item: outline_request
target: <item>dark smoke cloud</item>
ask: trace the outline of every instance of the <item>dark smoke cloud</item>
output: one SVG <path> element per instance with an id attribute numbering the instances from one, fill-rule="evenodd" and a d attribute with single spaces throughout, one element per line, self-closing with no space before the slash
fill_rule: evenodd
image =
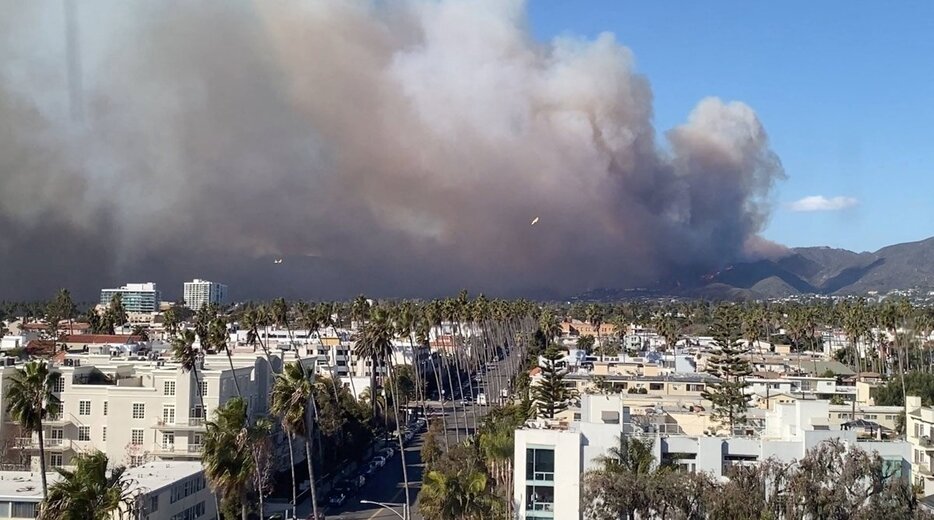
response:
<path id="1" fill-rule="evenodd" d="M 358 293 L 405 296 L 442 294 L 462 287 L 504 295 L 534 292 L 572 293 L 591 288 L 641 285 L 709 270 L 767 246 L 758 235 L 768 217 L 770 188 L 784 173 L 753 110 L 741 103 L 706 98 L 659 144 L 652 123 L 652 93 L 647 79 L 634 71 L 632 54 L 606 33 L 591 41 L 568 38 L 536 43 L 527 32 L 524 4 L 511 0 L 381 2 L 240 0 L 78 3 L 83 119 L 75 120 L 69 97 L 62 4 L 0 0 L 0 226 L 0 298 L 43 296 L 64 285 L 89 298 L 99 287 L 129 281 L 157 280 L 173 296 L 183 279 L 199 276 L 228 281 L 236 296 L 342 297 Z"/>

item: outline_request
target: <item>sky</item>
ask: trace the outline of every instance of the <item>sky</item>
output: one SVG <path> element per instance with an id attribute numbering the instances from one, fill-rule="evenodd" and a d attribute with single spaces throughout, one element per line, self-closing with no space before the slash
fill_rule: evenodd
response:
<path id="1" fill-rule="evenodd" d="M 564 0 L 529 0 L 529 21 L 533 34 L 543 42 L 564 34 L 589 39 L 608 31 L 634 53 L 637 70 L 647 76 L 655 97 L 655 127 L 660 133 L 682 122 L 699 100 L 709 96 L 745 102 L 756 111 L 788 176 L 775 187 L 772 216 L 763 234 L 766 238 L 791 246 L 827 245 L 861 251 L 934 236 L 934 75 L 934 1 L 885 2 L 803 1 L 768 2 L 726 1 L 693 2 L 610 0 L 571 2 Z"/>

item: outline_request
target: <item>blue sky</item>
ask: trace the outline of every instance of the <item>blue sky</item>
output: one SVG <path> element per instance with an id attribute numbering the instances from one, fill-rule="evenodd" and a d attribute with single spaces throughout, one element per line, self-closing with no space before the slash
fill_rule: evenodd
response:
<path id="1" fill-rule="evenodd" d="M 790 246 L 823 245 L 870 251 L 893 243 L 923 239 L 934 235 L 934 2 L 794 1 L 775 2 L 723 1 L 694 2 L 611 0 L 576 2 L 565 0 L 529 0 L 530 29 L 543 41 L 563 33 L 590 38 L 606 30 L 634 52 L 638 70 L 649 78 L 655 95 L 656 128 L 661 132 L 683 121 L 694 105 L 706 95 L 742 101 L 755 109 L 770 135 L 772 146 L 782 159 L 788 178 L 775 188 L 773 213 L 764 236 Z M 794 211 L 807 208 L 823 211 Z"/>

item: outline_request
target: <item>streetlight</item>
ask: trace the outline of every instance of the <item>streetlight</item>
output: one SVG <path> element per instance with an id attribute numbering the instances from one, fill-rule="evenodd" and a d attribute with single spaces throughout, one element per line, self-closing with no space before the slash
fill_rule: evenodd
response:
<path id="1" fill-rule="evenodd" d="M 397 503 L 386 503 L 378 502 L 367 500 L 360 500 L 360 503 L 363 504 L 376 505 L 381 507 L 390 511 L 403 520 L 409 520 L 409 515 L 408 504 L 404 503 L 403 504 Z M 394 507 L 401 507 L 403 512 L 401 515 Z"/>

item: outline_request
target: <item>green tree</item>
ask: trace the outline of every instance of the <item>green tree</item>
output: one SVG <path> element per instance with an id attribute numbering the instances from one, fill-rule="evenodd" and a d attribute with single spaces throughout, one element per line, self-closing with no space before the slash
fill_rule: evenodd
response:
<path id="1" fill-rule="evenodd" d="M 594 336 L 590 335 L 584 335 L 578 339 L 577 344 L 577 349 L 582 351 L 589 355 L 593 352 L 595 341 Z"/>
<path id="2" fill-rule="evenodd" d="M 42 508 L 40 519 L 59 520 L 110 520 L 115 514 L 121 518 L 129 517 L 137 510 L 136 498 L 130 488 L 132 483 L 125 475 L 125 467 L 119 465 L 108 469 L 108 456 L 99 452 L 78 455 L 73 461 L 74 470 L 55 468 L 61 479 L 52 485 Z"/>
<path id="3" fill-rule="evenodd" d="M 728 425 L 731 433 L 736 426 L 745 424 L 747 407 L 751 397 L 745 393 L 745 379 L 751 372 L 748 362 L 744 357 L 747 349 L 741 343 L 739 318 L 734 310 L 728 307 L 719 309 L 710 330 L 714 340 L 714 349 L 707 362 L 707 372 L 718 378 L 717 382 L 708 384 L 701 396 L 712 403 L 712 418 L 722 425 Z"/>
<path id="4" fill-rule="evenodd" d="M 312 460 L 313 451 L 311 446 L 313 434 L 311 422 L 313 401 L 315 391 L 310 376 L 300 362 L 294 362 L 286 365 L 282 373 L 276 376 L 271 397 L 271 412 L 279 418 L 284 429 L 290 438 L 290 457 L 293 457 L 291 450 L 292 441 L 297 436 L 303 437 L 305 441 L 313 513 L 317 519 L 318 509 L 316 490 L 316 483 Z M 294 492 L 296 488 L 294 469 L 293 465 L 292 477 L 293 481 L 293 506 L 296 499 Z"/>
<path id="5" fill-rule="evenodd" d="M 244 442 L 247 437 L 247 404 L 241 397 L 235 397 L 215 409 L 213 419 L 207 422 L 202 458 L 205 474 L 214 492 L 218 494 L 228 508 L 239 506 L 242 519 L 246 520 L 249 502 L 248 496 L 253 482 L 255 467 L 252 450 L 248 443 Z"/>
<path id="6" fill-rule="evenodd" d="M 564 383 L 565 370 L 557 366 L 559 361 L 563 359 L 562 352 L 556 349 L 548 349 L 543 356 L 540 364 L 541 372 L 541 379 L 531 387 L 538 412 L 541 417 L 552 419 L 557 414 L 567 409 L 570 400 L 573 396 L 570 390 Z"/>
<path id="7" fill-rule="evenodd" d="M 48 497 L 48 488 L 46 474 L 46 462 L 44 442 L 43 420 L 60 412 L 60 399 L 52 392 L 60 376 L 59 372 L 52 372 L 48 364 L 43 361 L 28 362 L 22 369 L 17 369 L 12 378 L 6 397 L 8 403 L 7 410 L 13 420 L 17 423 L 27 432 L 37 434 L 40 457 L 40 474 L 44 498 Z"/>

